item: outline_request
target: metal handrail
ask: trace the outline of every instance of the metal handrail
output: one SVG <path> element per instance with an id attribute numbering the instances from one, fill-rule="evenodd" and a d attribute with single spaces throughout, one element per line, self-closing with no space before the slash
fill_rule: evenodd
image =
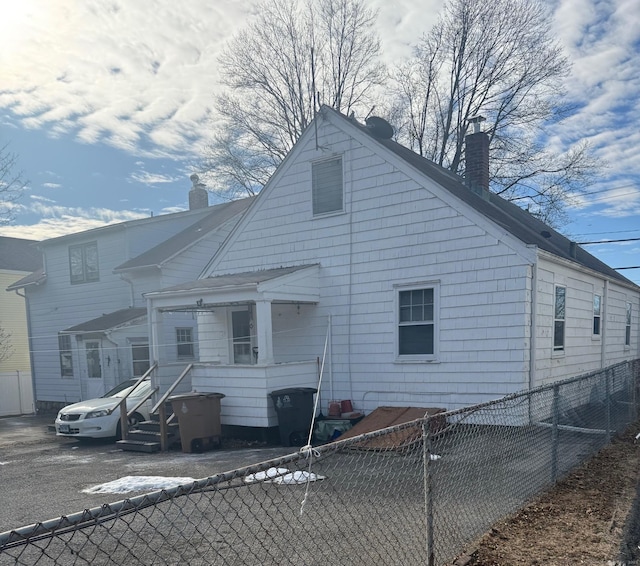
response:
<path id="1" fill-rule="evenodd" d="M 126 408 L 126 401 L 129 396 L 137 387 L 141 382 L 148 378 L 153 371 L 157 368 L 157 361 L 139 378 L 138 378 L 133 386 L 126 395 L 122 397 L 118 405 L 109 411 L 110 415 L 116 408 L 120 407 L 120 420 L 121 438 L 126 441 L 128 434 L 128 417 L 136 411 L 155 391 L 154 389 L 139 403 L 132 410 L 128 412 Z"/>

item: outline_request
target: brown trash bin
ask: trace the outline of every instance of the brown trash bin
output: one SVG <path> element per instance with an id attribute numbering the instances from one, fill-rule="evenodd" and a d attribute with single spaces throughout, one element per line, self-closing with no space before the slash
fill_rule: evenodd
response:
<path id="1" fill-rule="evenodd" d="M 220 393 L 200 393 L 194 392 L 173 396 L 168 399 L 172 404 L 173 411 L 178 420 L 182 450 L 187 453 L 200 452 L 208 449 L 220 447 L 221 443 L 220 401 L 225 395 Z"/>

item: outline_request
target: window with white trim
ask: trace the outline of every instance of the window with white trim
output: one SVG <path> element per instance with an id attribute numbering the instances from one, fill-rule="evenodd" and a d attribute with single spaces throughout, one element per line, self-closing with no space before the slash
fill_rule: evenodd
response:
<path id="1" fill-rule="evenodd" d="M 193 329 L 189 327 L 183 328 L 176 328 L 177 354 L 178 358 L 194 358 Z"/>
<path id="2" fill-rule="evenodd" d="M 600 336 L 601 332 L 601 296 L 594 293 L 593 300 L 593 336 Z"/>
<path id="3" fill-rule="evenodd" d="M 560 286 L 555 286 L 554 319 L 553 350 L 557 352 L 564 351 L 565 347 L 565 328 L 566 306 L 566 287 Z"/>
<path id="4" fill-rule="evenodd" d="M 86 244 L 70 246 L 69 251 L 70 280 L 72 284 L 95 282 L 99 280 L 98 249 L 97 242 L 84 243 Z"/>
<path id="5" fill-rule="evenodd" d="M 341 212 L 343 209 L 343 179 L 342 158 L 339 157 L 312 163 L 312 204 L 314 216 L 335 212 Z"/>
<path id="6" fill-rule="evenodd" d="M 67 334 L 59 334 L 58 336 L 60 369 L 62 377 L 73 377 L 73 365 L 71 341 L 71 336 Z"/>
<path id="7" fill-rule="evenodd" d="M 399 290 L 398 301 L 398 357 L 412 359 L 416 358 L 423 359 L 432 359 L 435 355 L 435 287 L 427 287 L 403 290 Z"/>
<path id="8" fill-rule="evenodd" d="M 626 314 L 625 337 L 625 346 L 629 347 L 631 343 L 631 331 L 632 309 L 632 305 L 629 301 L 626 305 Z"/>
<path id="9" fill-rule="evenodd" d="M 148 343 L 140 342 L 140 343 L 131 343 L 132 369 L 132 375 L 135 377 L 139 377 L 145 374 L 150 369 L 150 356 L 149 345 Z"/>

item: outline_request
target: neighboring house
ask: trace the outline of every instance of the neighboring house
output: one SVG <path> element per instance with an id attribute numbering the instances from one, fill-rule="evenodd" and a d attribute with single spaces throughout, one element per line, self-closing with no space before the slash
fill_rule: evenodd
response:
<path id="1" fill-rule="evenodd" d="M 7 237 L 0 237 L 0 389 L 0 416 L 16 415 L 34 412 L 34 404 L 28 328 L 27 306 L 24 296 L 14 291 L 4 292 L 7 288 L 18 280 L 42 267 L 42 256 L 36 247 L 37 241 Z"/>
<path id="2" fill-rule="evenodd" d="M 191 210 L 121 223 L 42 241 L 39 246 L 44 258 L 44 269 L 12 284 L 11 288 L 24 290 L 30 307 L 36 403 L 38 410 L 55 410 L 66 404 L 101 395 L 124 379 L 143 375 L 149 366 L 148 328 L 145 301 L 141 293 L 195 278 L 211 256 L 211 251 L 220 246 L 251 201 L 246 199 L 208 207 L 206 191 L 195 180 L 190 195 Z M 187 362 L 197 358 L 197 325 L 192 313 L 175 313 L 165 317 L 165 335 L 161 338 L 166 351 L 165 362 L 175 362 L 179 369 L 165 365 L 165 371 L 182 371 Z"/>
<path id="3" fill-rule="evenodd" d="M 373 118 L 366 127 L 324 106 L 197 280 L 146 294 L 151 319 L 152 359 L 162 361 L 163 322 L 160 315 L 191 310 L 198 319 L 199 360 L 192 371 L 192 384 L 197 390 L 223 393 L 222 424 L 228 427 L 272 427 L 278 424 L 269 393 L 285 387 L 317 387 L 320 367 L 324 369 L 320 405 L 325 413 L 330 400 L 351 400 L 355 409 L 368 412 L 381 405 L 458 408 L 639 357 L 639 287 L 527 212 L 488 191 L 488 137 L 480 131 L 467 136 L 467 182 L 389 139 L 388 125 Z"/>

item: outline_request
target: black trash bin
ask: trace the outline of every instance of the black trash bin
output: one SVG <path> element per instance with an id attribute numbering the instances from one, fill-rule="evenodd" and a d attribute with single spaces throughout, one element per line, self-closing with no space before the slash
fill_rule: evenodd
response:
<path id="1" fill-rule="evenodd" d="M 277 390 L 270 393 L 277 414 L 281 445 L 286 446 L 300 446 L 306 444 L 310 430 L 314 407 L 313 397 L 318 389 L 304 387 Z"/>

